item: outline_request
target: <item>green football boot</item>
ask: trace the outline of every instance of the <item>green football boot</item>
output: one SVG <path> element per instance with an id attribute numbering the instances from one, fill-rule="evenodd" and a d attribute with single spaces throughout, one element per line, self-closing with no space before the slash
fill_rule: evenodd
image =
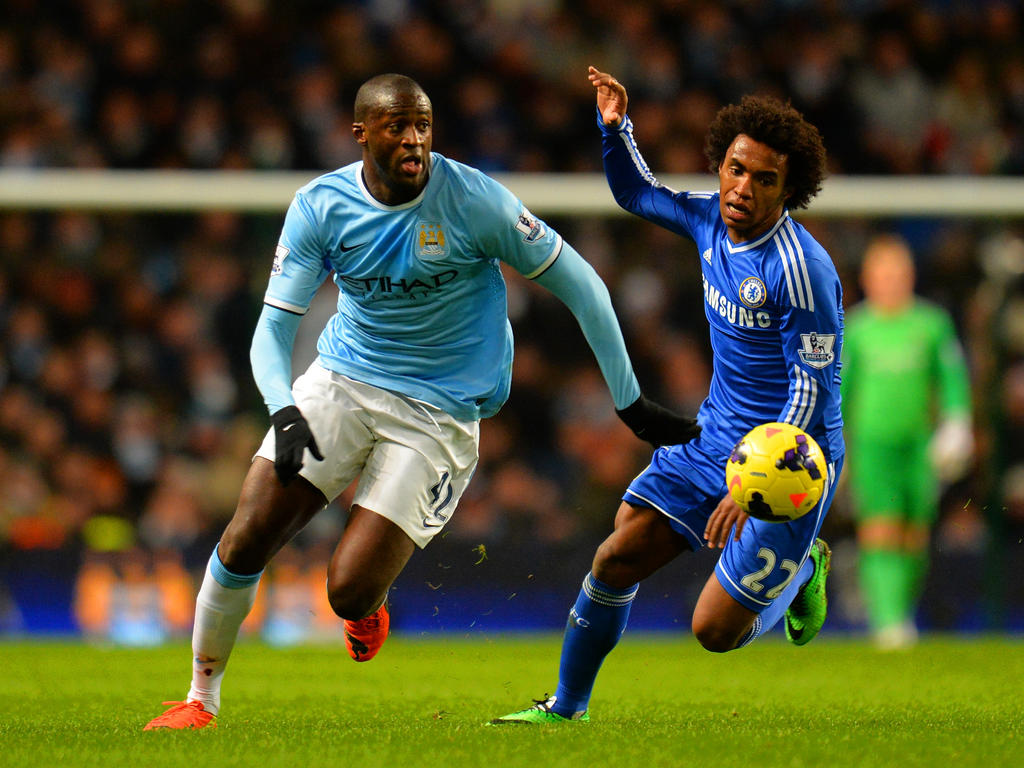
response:
<path id="1" fill-rule="evenodd" d="M 814 567 L 811 577 L 801 589 L 785 613 L 785 632 L 788 640 L 795 645 L 804 645 L 816 636 L 825 622 L 827 611 L 826 580 L 830 571 L 831 551 L 827 543 L 818 537 L 812 547 L 810 554 Z"/>
<path id="2" fill-rule="evenodd" d="M 564 717 L 552 711 L 551 706 L 554 701 L 554 697 L 534 701 L 534 705 L 526 709 L 491 720 L 486 725 L 554 724 L 572 722 L 589 722 L 590 718 L 586 711 L 569 718 Z"/>

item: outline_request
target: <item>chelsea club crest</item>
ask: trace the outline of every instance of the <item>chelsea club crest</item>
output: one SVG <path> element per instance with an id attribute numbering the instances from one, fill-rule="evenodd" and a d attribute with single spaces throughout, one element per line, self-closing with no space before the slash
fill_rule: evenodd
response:
<path id="1" fill-rule="evenodd" d="M 757 277 L 752 276 L 745 279 L 741 284 L 739 290 L 739 296 L 742 302 L 747 306 L 751 308 L 757 308 L 761 306 L 765 303 L 767 296 L 766 287 L 762 280 Z"/>

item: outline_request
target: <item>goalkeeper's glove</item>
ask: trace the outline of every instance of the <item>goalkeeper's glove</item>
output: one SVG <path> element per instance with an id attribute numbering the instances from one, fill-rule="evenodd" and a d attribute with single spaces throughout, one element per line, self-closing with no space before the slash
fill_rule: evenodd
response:
<path id="1" fill-rule="evenodd" d="M 967 473 L 974 450 L 974 439 L 969 417 L 957 416 L 944 419 L 932 437 L 929 447 L 930 457 L 940 480 L 945 483 L 951 483 L 961 478 Z"/>
<path id="2" fill-rule="evenodd" d="M 305 418 L 296 406 L 289 405 L 273 413 L 271 417 L 275 432 L 275 470 L 282 485 L 288 485 L 302 467 L 304 450 L 308 448 L 313 457 L 319 460 L 324 460 Z"/>
<path id="3" fill-rule="evenodd" d="M 648 399 L 645 395 L 641 394 L 637 400 L 625 408 L 616 410 L 616 415 L 632 430 L 636 436 L 650 443 L 655 447 L 666 445 L 684 444 L 698 437 L 701 431 L 696 419 L 684 417 Z"/>

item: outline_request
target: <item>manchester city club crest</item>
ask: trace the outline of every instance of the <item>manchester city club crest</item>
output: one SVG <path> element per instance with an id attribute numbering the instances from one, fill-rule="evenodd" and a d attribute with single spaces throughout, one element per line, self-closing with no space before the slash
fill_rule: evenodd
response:
<path id="1" fill-rule="evenodd" d="M 419 258 L 427 260 L 435 260 L 443 258 L 449 253 L 445 233 L 440 223 L 420 221 L 416 254 Z"/>
<path id="2" fill-rule="evenodd" d="M 742 302 L 747 306 L 751 308 L 757 308 L 761 306 L 765 303 L 767 296 L 766 287 L 762 280 L 757 277 L 752 276 L 745 279 L 741 284 L 739 290 L 739 296 Z"/>

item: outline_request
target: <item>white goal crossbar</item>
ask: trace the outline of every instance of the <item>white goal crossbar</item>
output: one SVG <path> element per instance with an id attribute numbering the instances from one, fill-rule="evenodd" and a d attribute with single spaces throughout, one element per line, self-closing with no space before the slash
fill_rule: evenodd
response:
<path id="1" fill-rule="evenodd" d="M 211 171 L 138 171 L 41 169 L 0 171 L 0 210 L 56 210 L 160 212 L 215 210 L 261 213 L 284 213 L 295 191 L 318 174 L 314 172 Z M 917 176 L 865 177 L 837 176 L 829 178 L 805 215 L 821 217 L 958 217 L 1009 218 L 1024 217 L 1024 177 Z M 624 213 L 613 201 L 602 174 L 532 174 L 496 173 L 491 175 L 510 189 L 533 211 L 541 215 L 606 216 Z M 659 179 L 671 189 L 704 190 L 717 188 L 716 178 L 710 175 L 667 175 Z"/>

